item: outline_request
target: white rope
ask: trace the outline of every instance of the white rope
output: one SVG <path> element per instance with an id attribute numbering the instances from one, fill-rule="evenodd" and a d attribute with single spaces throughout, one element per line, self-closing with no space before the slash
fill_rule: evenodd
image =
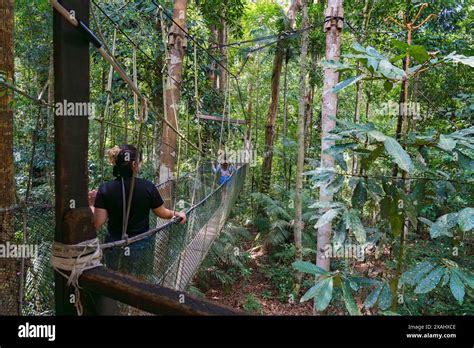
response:
<path id="1" fill-rule="evenodd" d="M 80 293 L 79 278 L 85 270 L 88 270 L 102 265 L 101 261 L 102 255 L 102 250 L 98 238 L 96 238 L 76 244 L 65 244 L 57 242 L 53 242 L 52 249 L 51 263 L 54 270 L 67 279 L 67 286 L 73 286 L 75 293 L 75 305 L 78 315 L 82 315 L 83 309 L 80 299 Z M 64 273 L 66 272 L 70 272 L 70 274 Z"/>

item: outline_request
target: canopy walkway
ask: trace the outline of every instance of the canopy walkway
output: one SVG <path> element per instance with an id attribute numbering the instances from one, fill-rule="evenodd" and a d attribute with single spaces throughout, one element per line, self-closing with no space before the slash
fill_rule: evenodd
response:
<path id="1" fill-rule="evenodd" d="M 187 289 L 212 245 L 222 229 L 245 181 L 247 166 L 240 167 L 229 181 L 219 187 L 208 163 L 199 167 L 196 172 L 185 175 L 176 180 L 171 180 L 159 185 L 159 190 L 175 197 L 175 205 L 184 205 L 188 219 L 187 223 L 182 225 L 175 221 L 160 220 L 151 212 L 150 225 L 155 227 L 146 233 L 152 240 L 153 249 L 145 252 L 138 262 L 128 262 L 124 252 L 125 242 L 118 246 L 103 244 L 104 252 L 113 252 L 119 254 L 119 271 L 136 277 L 148 283 L 160 285 L 171 289 L 183 291 Z M 23 315 L 54 315 L 54 274 L 50 264 L 51 248 L 54 237 L 54 207 L 44 203 L 43 205 L 31 205 L 28 209 L 27 214 L 17 211 L 15 221 L 15 227 L 17 231 L 23 230 L 26 223 L 28 244 L 38 245 L 38 256 L 25 266 L 25 282 Z M 98 233 L 102 241 L 105 236 L 105 229 L 101 229 Z"/>

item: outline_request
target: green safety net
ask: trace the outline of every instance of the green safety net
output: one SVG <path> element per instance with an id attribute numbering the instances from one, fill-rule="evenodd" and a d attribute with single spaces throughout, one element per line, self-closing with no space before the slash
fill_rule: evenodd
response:
<path id="1" fill-rule="evenodd" d="M 170 180 L 157 186 L 168 207 L 186 211 L 188 222 L 183 225 L 175 221 L 162 220 L 150 213 L 150 226 L 154 226 L 152 230 L 152 235 L 129 245 L 112 247 L 104 249 L 103 264 L 107 267 L 136 277 L 146 282 L 178 290 L 186 290 L 190 284 L 215 239 L 219 235 L 245 181 L 247 166 L 241 166 L 225 184 L 219 186 L 219 178 L 213 173 L 211 163 L 204 163 L 193 172 L 184 175 L 175 180 Z M 15 215 L 15 229 L 21 235 L 26 223 L 28 244 L 36 245 L 39 251 L 36 258 L 25 260 L 25 280 L 22 315 L 54 315 L 54 273 L 50 265 L 51 247 L 54 236 L 54 207 L 50 205 L 30 205 L 26 212 L 19 210 Z M 129 306 L 120 304 L 118 312 L 106 314 L 142 314 Z M 98 233 L 99 238 L 105 239 L 106 231 L 104 227 Z"/>

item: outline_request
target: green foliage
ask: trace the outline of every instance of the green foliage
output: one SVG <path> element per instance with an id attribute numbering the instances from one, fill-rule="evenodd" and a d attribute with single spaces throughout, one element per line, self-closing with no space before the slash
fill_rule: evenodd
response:
<path id="1" fill-rule="evenodd" d="M 453 235 L 451 229 L 457 225 L 462 232 L 467 232 L 474 229 L 474 208 L 467 207 L 456 213 L 449 213 L 441 216 L 434 222 L 431 221 L 425 218 L 419 218 L 419 220 L 423 222 L 429 226 L 430 230 L 430 234 L 432 238 L 436 238 L 444 235 L 445 236 L 452 237 Z"/>
<path id="2" fill-rule="evenodd" d="M 245 301 L 243 305 L 244 310 L 245 310 L 249 312 L 256 312 L 262 314 L 263 312 L 263 307 L 261 303 L 259 301 L 254 294 L 251 293 L 246 295 Z"/>
<path id="3" fill-rule="evenodd" d="M 277 247 L 276 247 L 272 254 L 265 258 L 260 267 L 260 271 L 276 291 L 278 300 L 284 303 L 288 303 L 289 297 L 293 293 L 295 280 L 295 271 L 292 264 L 296 256 L 296 250 L 294 244 L 283 244 Z M 303 249 L 303 254 L 305 257 L 314 256 L 314 251 L 310 249 Z M 311 283 L 305 280 L 304 285 Z"/>
<path id="4" fill-rule="evenodd" d="M 242 250 L 240 245 L 244 241 L 248 241 L 251 237 L 249 233 L 246 229 L 230 224 L 226 225 L 217 239 L 213 244 L 202 265 L 199 279 L 201 288 L 212 286 L 212 283 L 216 281 L 228 290 L 234 282 L 241 277 L 247 280 L 251 273 L 251 270 L 248 265 L 249 259 L 249 253 Z"/>
<path id="5" fill-rule="evenodd" d="M 261 193 L 251 193 L 251 196 L 259 207 L 264 210 L 265 216 L 257 215 L 252 223 L 260 230 L 256 238 L 256 242 L 266 247 L 272 247 L 287 242 L 292 235 L 293 229 L 294 207 L 294 192 L 289 192 L 283 191 L 279 193 L 285 198 L 281 200 L 274 199 L 268 195 Z M 302 218 L 304 223 L 309 223 L 312 214 L 309 208 L 307 195 L 303 195 L 303 211 Z M 304 240 L 309 242 L 310 236 L 310 231 L 309 227 L 305 227 L 303 233 Z"/>
<path id="6" fill-rule="evenodd" d="M 418 294 L 422 294 L 430 292 L 439 286 L 440 287 L 448 285 L 448 282 L 452 294 L 459 304 L 462 304 L 465 296 L 465 287 L 474 288 L 474 275 L 470 272 L 465 271 L 459 268 L 459 266 L 454 261 L 443 259 L 439 262 L 433 261 L 425 261 L 420 263 L 411 269 L 405 272 L 400 279 L 399 288 L 403 287 L 404 283 L 411 286 L 416 286 L 414 291 Z"/>

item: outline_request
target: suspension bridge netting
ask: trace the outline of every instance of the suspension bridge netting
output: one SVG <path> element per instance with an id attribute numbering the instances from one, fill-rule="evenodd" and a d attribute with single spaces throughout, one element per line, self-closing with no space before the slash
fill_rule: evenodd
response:
<path id="1" fill-rule="evenodd" d="M 157 186 L 165 202 L 179 210 L 186 210 L 187 224 L 159 219 L 151 212 L 150 217 L 150 226 L 157 226 L 148 232 L 151 236 L 127 246 L 117 246 L 104 249 L 103 262 L 105 266 L 136 277 L 146 282 L 160 285 L 177 290 L 186 290 L 190 284 L 210 248 L 224 226 L 226 220 L 243 186 L 246 177 L 247 165 L 240 166 L 227 183 L 219 185 L 209 163 L 204 163 L 193 172 L 184 175 L 175 180 L 170 180 Z M 27 243 L 38 247 L 38 256 L 25 261 L 25 279 L 22 315 L 54 315 L 54 273 L 50 263 L 52 242 L 54 238 L 54 206 L 46 204 L 30 204 L 26 213 L 17 210 L 14 217 L 15 231 L 22 236 L 25 221 L 27 228 Z M 118 314 L 135 314 L 132 307 L 121 304 Z M 103 242 L 107 230 L 103 227 L 97 234 Z"/>

